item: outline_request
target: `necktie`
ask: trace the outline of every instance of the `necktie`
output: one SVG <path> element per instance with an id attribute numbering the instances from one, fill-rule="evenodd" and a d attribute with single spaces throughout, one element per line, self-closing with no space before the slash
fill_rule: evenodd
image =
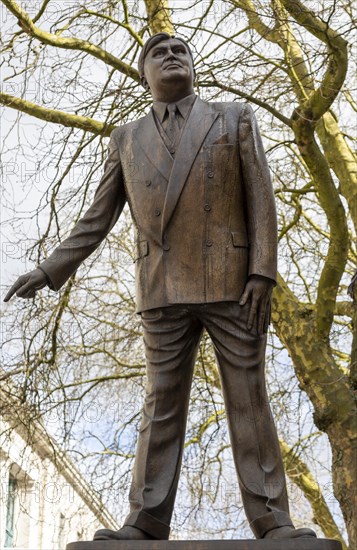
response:
<path id="1" fill-rule="evenodd" d="M 177 105 L 173 103 L 174 104 L 168 104 L 167 106 L 168 114 L 169 112 L 168 123 L 166 129 L 166 133 L 172 145 L 173 144 L 174 144 L 179 134 L 180 130 L 176 113 L 177 113 Z"/>

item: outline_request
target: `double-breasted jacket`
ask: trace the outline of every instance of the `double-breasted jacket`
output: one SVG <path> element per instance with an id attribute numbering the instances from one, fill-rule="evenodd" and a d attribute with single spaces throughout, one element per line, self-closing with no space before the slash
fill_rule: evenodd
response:
<path id="1" fill-rule="evenodd" d="M 81 262 L 97 248 L 117 221 L 127 200 L 134 221 L 136 236 L 136 296 L 138 312 L 154 308 L 181 303 L 198 303 L 239 300 L 248 276 L 256 274 L 276 280 L 277 239 L 276 216 L 273 189 L 260 135 L 253 111 L 249 105 L 234 102 L 220 103 L 206 102 L 197 97 L 190 114 L 182 130 L 180 142 L 173 158 L 160 136 L 152 111 L 146 116 L 115 129 L 111 134 L 108 156 L 100 183 L 91 206 L 76 225 L 67 239 L 39 266 L 47 274 L 53 289 L 58 290 L 77 269 Z"/>

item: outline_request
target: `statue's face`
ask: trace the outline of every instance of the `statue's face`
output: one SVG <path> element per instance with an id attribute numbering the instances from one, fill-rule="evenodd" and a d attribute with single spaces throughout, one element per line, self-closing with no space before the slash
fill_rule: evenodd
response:
<path id="1" fill-rule="evenodd" d="M 160 42 L 150 49 L 145 59 L 143 83 L 145 87 L 149 87 L 152 95 L 154 99 L 165 99 L 166 95 L 172 97 L 177 90 L 181 97 L 193 92 L 194 69 L 191 55 L 183 42 L 174 38 L 171 38 Z"/>

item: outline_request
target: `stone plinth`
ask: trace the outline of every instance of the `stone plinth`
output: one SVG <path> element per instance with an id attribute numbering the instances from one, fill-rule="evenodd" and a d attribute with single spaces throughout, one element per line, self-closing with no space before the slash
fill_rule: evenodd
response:
<path id="1" fill-rule="evenodd" d="M 66 550 L 342 550 L 341 544 L 336 541 L 325 539 L 305 539 L 301 538 L 293 540 L 227 540 L 221 541 L 217 540 L 201 541 L 197 540 L 181 541 L 107 541 L 86 542 L 74 542 L 67 545 Z"/>

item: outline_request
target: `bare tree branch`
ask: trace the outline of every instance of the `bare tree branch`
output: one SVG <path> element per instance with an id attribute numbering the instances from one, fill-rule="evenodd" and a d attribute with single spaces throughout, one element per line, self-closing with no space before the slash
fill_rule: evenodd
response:
<path id="1" fill-rule="evenodd" d="M 122 73 L 130 77 L 137 82 L 139 82 L 139 76 L 136 70 L 105 50 L 87 41 L 77 38 L 66 38 L 54 35 L 35 26 L 34 23 L 27 13 L 13 0 L 1 0 L 4 5 L 17 17 L 18 23 L 27 34 L 37 39 L 42 43 L 61 48 L 73 50 L 80 50 L 93 56 L 116 69 Z"/>
<path id="2" fill-rule="evenodd" d="M 66 127 L 78 128 L 96 134 L 106 136 L 110 136 L 111 132 L 114 130 L 115 126 L 102 123 L 93 119 L 78 115 L 74 115 L 66 112 L 43 107 L 26 100 L 0 92 L 0 103 L 4 105 L 25 113 L 45 121 L 60 124 Z"/>

